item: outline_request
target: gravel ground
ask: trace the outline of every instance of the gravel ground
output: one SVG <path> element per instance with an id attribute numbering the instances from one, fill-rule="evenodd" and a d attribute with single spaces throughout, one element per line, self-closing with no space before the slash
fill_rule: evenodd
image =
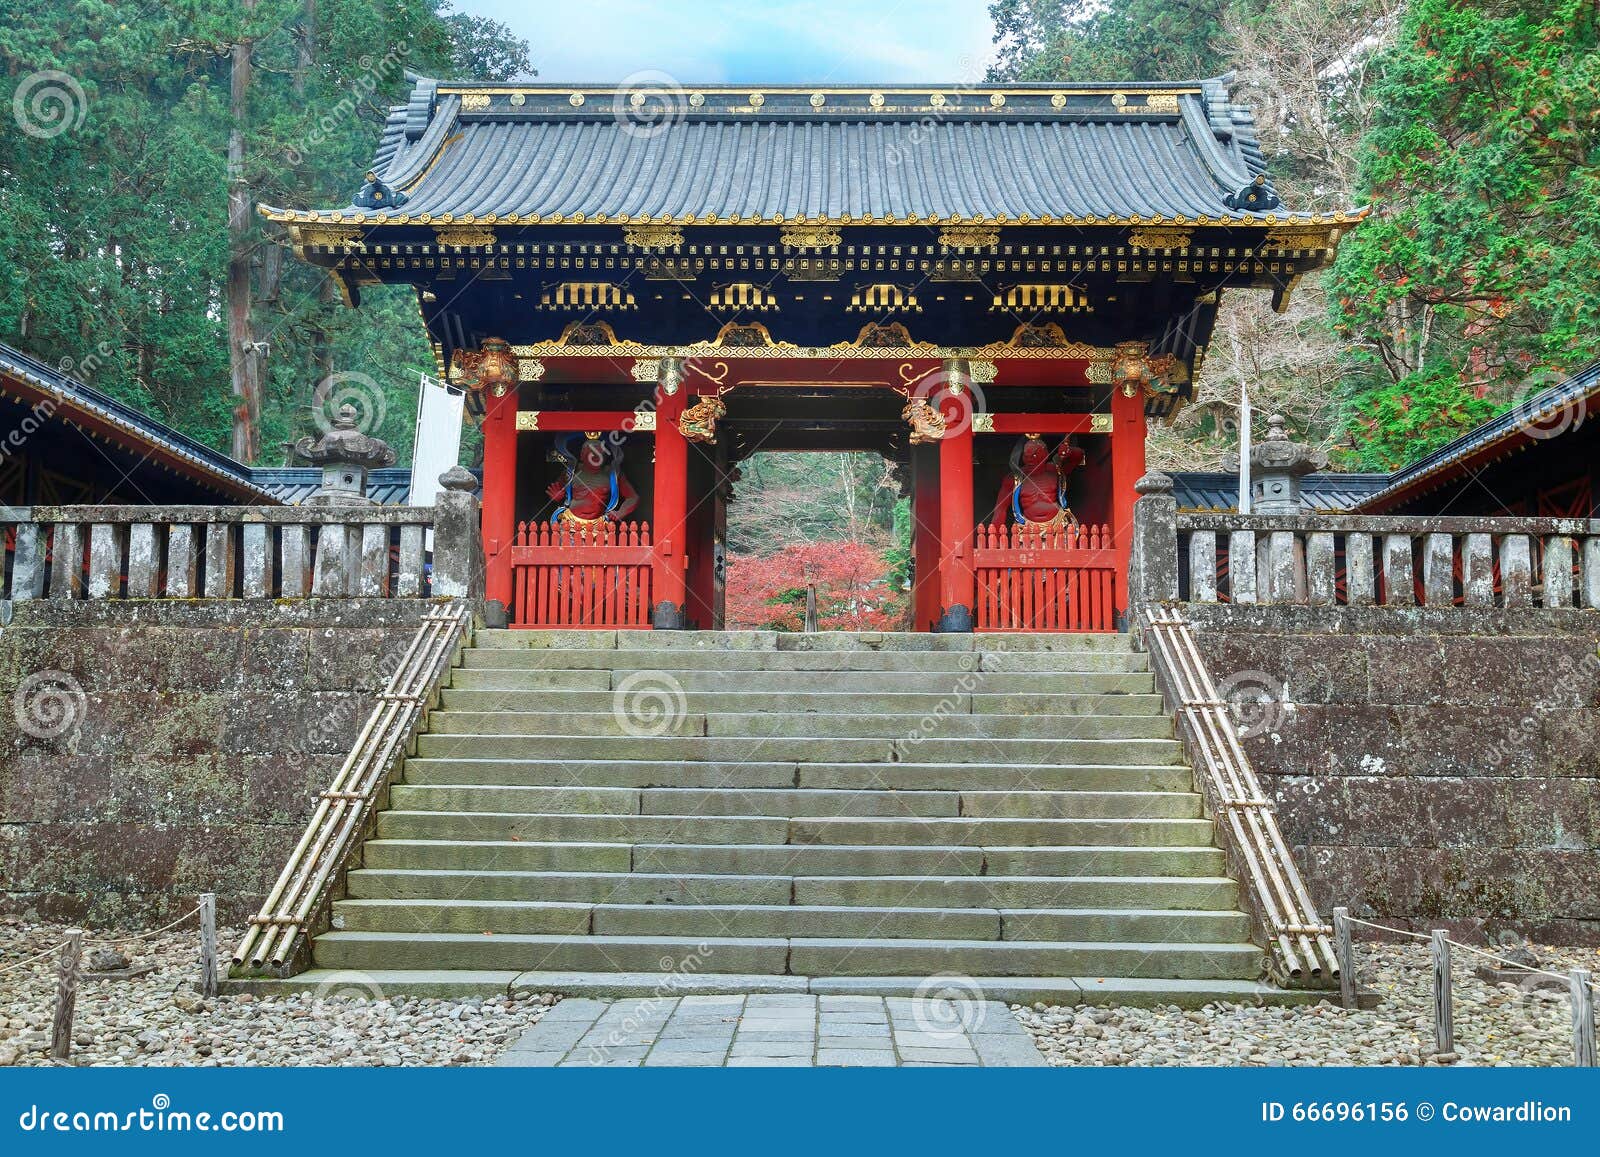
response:
<path id="1" fill-rule="evenodd" d="M 382 998 L 356 980 L 335 994 L 261 998 L 244 995 L 202 1000 L 195 991 L 197 936 L 193 930 L 159 935 L 148 941 L 120 946 L 136 966 L 155 963 L 155 970 L 132 980 L 83 979 L 76 1008 L 72 1062 L 80 1065 L 183 1066 L 299 1065 L 410 1066 L 487 1064 L 538 1020 L 558 998 L 549 994 L 457 1000 Z M 0 1066 L 49 1064 L 48 1041 L 54 1004 L 56 956 L 0 974 Z M 63 927 L 0 920 L 0 970 L 61 943 Z M 219 934 L 220 944 L 231 947 L 239 937 L 232 931 Z M 89 940 L 123 934 L 90 932 Z"/>
<path id="2" fill-rule="evenodd" d="M 1323 1065 L 1412 1065 L 1434 1063 L 1431 965 L 1427 945 L 1382 945 L 1358 942 L 1356 948 L 1361 986 L 1380 995 L 1376 1009 L 1346 1012 L 1332 1003 L 1286 1008 L 1267 1008 L 1218 1003 L 1201 1010 L 1012 1006 L 1050 1065 L 1302 1066 Z M 1565 984 L 1552 989 L 1485 982 L 1472 974 L 1480 959 L 1457 949 L 1453 961 L 1456 1058 L 1443 1063 L 1489 1066 L 1550 1066 L 1572 1064 L 1571 1020 Z M 1558 973 L 1576 965 L 1600 972 L 1600 953 L 1590 949 L 1535 948 L 1545 968 Z"/>

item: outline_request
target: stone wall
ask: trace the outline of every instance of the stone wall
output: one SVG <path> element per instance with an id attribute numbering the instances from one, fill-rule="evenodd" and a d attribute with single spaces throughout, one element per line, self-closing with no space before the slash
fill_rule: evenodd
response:
<path id="1" fill-rule="evenodd" d="M 1335 905 L 1416 928 L 1444 927 L 1495 934 L 1506 929 L 1554 943 L 1600 944 L 1600 616 L 1591 611 L 1199 606 L 1186 606 L 1215 681 L 1240 708 L 1246 748 L 1266 790 L 1278 800 L 1280 820 L 1324 915 Z"/>
<path id="2" fill-rule="evenodd" d="M 183 914 L 202 890 L 218 893 L 219 919 L 235 923 L 255 910 L 301 832 L 316 797 L 333 775 L 430 604 L 417 600 L 21 602 L 0 642 L 0 910 L 98 925 L 139 924 Z"/>

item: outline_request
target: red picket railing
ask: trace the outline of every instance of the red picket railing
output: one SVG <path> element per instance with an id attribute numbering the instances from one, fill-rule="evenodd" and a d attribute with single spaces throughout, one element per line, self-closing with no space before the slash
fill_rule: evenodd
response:
<path id="1" fill-rule="evenodd" d="M 515 627 L 646 628 L 650 625 L 654 554 L 648 522 L 599 523 L 591 524 L 535 522 L 519 524 L 510 553 L 514 582 L 511 621 Z"/>
<path id="2" fill-rule="evenodd" d="M 978 526 L 974 542 L 974 565 L 976 581 L 976 627 L 977 631 L 1107 632 L 1116 630 L 1115 575 L 1120 562 L 1107 525 L 1073 526 L 1051 529 L 1022 525 L 987 524 Z"/>

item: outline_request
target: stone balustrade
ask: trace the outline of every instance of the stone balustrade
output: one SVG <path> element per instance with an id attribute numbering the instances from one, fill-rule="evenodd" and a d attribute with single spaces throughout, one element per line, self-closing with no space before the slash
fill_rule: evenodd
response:
<path id="1" fill-rule="evenodd" d="M 28 508 L 0 507 L 6 550 L 0 597 L 15 602 L 31 600 L 386 598 L 471 597 L 481 586 L 482 561 L 476 538 L 476 500 L 467 491 L 446 489 L 438 507 L 38 506 Z"/>
<path id="2" fill-rule="evenodd" d="M 1170 602 L 1332 606 L 1600 609 L 1600 521 L 1558 518 L 1429 516 L 1179 514 L 1165 476 L 1151 475 L 1142 480 L 1135 510 L 1134 553 L 1130 571 L 1134 603 Z"/>

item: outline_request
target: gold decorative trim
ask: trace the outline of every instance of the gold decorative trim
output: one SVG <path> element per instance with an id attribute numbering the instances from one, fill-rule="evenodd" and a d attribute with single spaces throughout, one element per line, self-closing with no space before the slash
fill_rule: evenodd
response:
<path id="1" fill-rule="evenodd" d="M 826 95 L 822 92 L 815 92 L 810 95 L 809 102 L 812 108 L 822 108 L 826 102 Z"/>
<path id="2" fill-rule="evenodd" d="M 1001 341 L 973 347 L 949 347 L 921 341 L 910 345 L 884 345 L 843 342 L 828 347 L 806 347 L 785 343 L 739 346 L 706 341 L 677 346 L 652 345 L 629 341 L 617 341 L 609 345 L 596 342 L 564 343 L 560 340 L 515 346 L 514 351 L 519 358 L 601 357 L 608 359 L 631 358 L 645 360 L 669 357 L 718 359 L 779 360 L 783 359 L 848 360 L 930 360 L 954 358 L 989 360 L 1060 360 L 1088 362 L 1088 380 L 1098 383 L 1109 383 L 1112 349 L 1080 343 L 1025 345 Z M 716 379 L 697 367 L 698 376 Z"/>
<path id="3" fill-rule="evenodd" d="M 906 310 L 920 312 L 922 308 L 913 291 L 891 283 L 875 283 L 860 287 L 852 295 L 850 302 L 846 307 L 846 312 L 874 312 Z"/>
<path id="4" fill-rule="evenodd" d="M 1131 231 L 1128 240 L 1129 246 L 1137 250 L 1167 250 L 1186 249 L 1191 245 L 1192 231 L 1184 229 L 1156 228 L 1147 228 Z"/>
<path id="5" fill-rule="evenodd" d="M 585 104 L 586 96 L 581 92 L 572 92 L 568 98 L 569 104 L 575 107 L 580 107 Z"/>
<path id="6" fill-rule="evenodd" d="M 468 227 L 436 227 L 434 230 L 436 242 L 439 246 L 460 247 L 494 246 L 497 242 L 497 236 L 492 229 Z"/>
<path id="7" fill-rule="evenodd" d="M 519 410 L 516 415 L 515 422 L 515 428 L 518 432 L 539 430 L 539 420 L 540 412 L 535 410 Z"/>
<path id="8" fill-rule="evenodd" d="M 1260 244 L 1261 248 L 1282 250 L 1303 249 L 1330 250 L 1336 247 L 1339 235 L 1337 231 L 1320 228 L 1282 227 L 1271 229 Z"/>
<path id="9" fill-rule="evenodd" d="M 815 226 L 785 228 L 780 235 L 781 245 L 796 248 L 812 248 L 817 249 L 837 247 L 841 242 L 841 235 L 837 229 L 824 228 Z"/>
<path id="10" fill-rule="evenodd" d="M 632 429 L 636 432 L 654 432 L 657 428 L 657 413 L 653 410 L 642 409 L 635 411 Z"/>
<path id="11" fill-rule="evenodd" d="M 994 433 L 994 417 L 992 413 L 984 412 L 975 412 L 972 416 L 972 429 L 974 433 Z"/>
<path id="12" fill-rule="evenodd" d="M 486 93 L 472 92 L 461 95 L 461 108 L 465 111 L 479 111 L 489 108 L 492 98 Z"/>
<path id="13" fill-rule="evenodd" d="M 998 371 L 996 365 L 992 360 L 977 359 L 969 361 L 968 375 L 972 382 L 978 385 L 990 385 L 996 381 Z"/>
<path id="14" fill-rule="evenodd" d="M 652 383 L 658 380 L 660 369 L 660 358 L 649 358 L 634 360 L 631 369 L 631 376 L 635 381 Z"/>
<path id="15" fill-rule="evenodd" d="M 622 231 L 622 240 L 643 250 L 673 250 L 683 244 L 683 230 L 675 226 L 630 226 Z"/>
<path id="16" fill-rule="evenodd" d="M 1095 413 L 1090 416 L 1089 433 L 1108 434 L 1114 431 L 1114 416 L 1109 413 Z"/>
<path id="17" fill-rule="evenodd" d="M 564 282 L 552 287 L 543 294 L 536 308 L 541 310 L 602 309 L 631 310 L 637 308 L 636 296 L 619 285 L 608 282 Z"/>
<path id="18" fill-rule="evenodd" d="M 1145 106 L 1153 111 L 1176 113 L 1179 109 L 1179 99 L 1177 95 L 1172 93 L 1153 93 L 1146 96 Z"/>
<path id="19" fill-rule="evenodd" d="M 959 226 L 940 229 L 937 240 L 940 245 L 952 248 L 994 248 L 999 242 L 999 228 L 989 226 Z"/>
<path id="20" fill-rule="evenodd" d="M 536 358 L 526 359 L 518 358 L 518 382 L 537 382 L 543 379 L 546 369 L 542 361 Z"/>
<path id="21" fill-rule="evenodd" d="M 341 246 L 360 245 L 362 241 L 362 230 L 356 226 L 312 226 L 300 226 L 292 231 L 293 241 L 304 246 Z"/>
<path id="22" fill-rule="evenodd" d="M 926 350 L 931 354 L 938 349 L 932 343 L 920 342 L 912 338 L 904 324 L 899 322 L 891 322 L 886 324 L 870 323 L 864 325 L 853 341 L 836 343 L 830 348 L 838 351 L 859 350 L 906 350 L 911 349 Z"/>
<path id="23" fill-rule="evenodd" d="M 759 108 L 764 106 L 766 98 L 762 92 L 753 92 L 749 94 L 748 100 L 750 107 Z"/>
<path id="24" fill-rule="evenodd" d="M 1068 285 L 1031 283 L 1016 285 L 994 295 L 990 312 L 1018 310 L 1028 312 L 1050 311 L 1065 312 L 1077 312 L 1092 311 L 1093 307 L 1086 293 Z"/>
<path id="25" fill-rule="evenodd" d="M 750 282 L 738 282 L 714 287 L 709 297 L 709 306 L 715 310 L 762 311 L 774 311 L 779 308 L 776 296 L 763 286 Z"/>
<path id="26" fill-rule="evenodd" d="M 1102 356 L 1091 361 L 1085 372 L 1086 379 L 1090 384 L 1108 385 L 1112 382 L 1111 359 L 1111 351 L 1101 350 Z"/>

